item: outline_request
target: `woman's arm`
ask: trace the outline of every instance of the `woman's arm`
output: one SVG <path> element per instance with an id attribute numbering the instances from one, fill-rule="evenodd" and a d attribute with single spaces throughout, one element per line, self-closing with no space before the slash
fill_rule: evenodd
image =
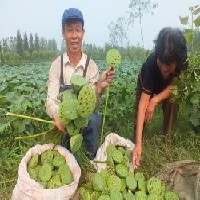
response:
<path id="1" fill-rule="evenodd" d="M 133 149 L 132 158 L 133 165 L 134 169 L 136 169 L 138 168 L 141 155 L 142 151 L 142 137 L 144 124 L 145 120 L 145 116 L 146 110 L 150 100 L 150 95 L 145 94 L 147 93 L 142 92 L 139 103 L 138 107 L 136 123 L 135 143 L 135 148 Z"/>
<path id="2" fill-rule="evenodd" d="M 169 98 L 171 95 L 171 90 L 173 86 L 171 83 L 170 85 L 166 87 L 163 91 L 151 98 L 149 103 L 147 109 L 146 109 L 145 122 L 147 122 L 151 121 L 152 118 L 155 110 L 155 108 L 158 104 L 164 100 Z"/>
<path id="3" fill-rule="evenodd" d="M 142 139 L 144 123 L 147 122 L 148 122 L 152 119 L 154 112 L 155 108 L 157 105 L 157 104 L 170 97 L 171 95 L 171 90 L 173 86 L 173 80 L 172 83 L 168 86 L 161 92 L 157 95 L 156 95 L 152 98 L 150 98 L 150 95 L 145 94 L 147 93 L 142 92 L 141 97 L 139 103 L 137 116 L 136 123 L 136 128 L 135 148 L 133 149 L 132 160 L 134 169 L 136 169 L 138 168 L 141 157 L 142 151 Z"/>

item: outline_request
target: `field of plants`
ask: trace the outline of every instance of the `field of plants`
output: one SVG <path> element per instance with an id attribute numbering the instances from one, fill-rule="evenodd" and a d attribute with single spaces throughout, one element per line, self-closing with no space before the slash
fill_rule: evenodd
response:
<path id="1" fill-rule="evenodd" d="M 48 121 L 52 120 L 47 115 L 45 111 L 45 103 L 47 88 L 48 71 L 51 63 L 41 63 L 39 64 L 30 64 L 22 66 L 1 66 L 0 69 L 0 199 L 10 199 L 11 194 L 17 179 L 18 166 L 22 158 L 29 149 L 37 144 L 41 144 L 46 142 L 46 136 L 48 136 L 48 130 L 54 128 L 52 124 L 45 123 L 27 118 L 23 118 L 6 115 L 7 112 L 34 117 Z M 162 115 L 159 106 L 152 122 L 146 126 L 144 137 L 144 145 L 143 160 L 139 169 L 144 172 L 147 178 L 157 173 L 164 164 L 171 162 L 185 159 L 200 160 L 200 135 L 194 132 L 184 108 L 180 112 L 175 134 L 167 138 L 162 135 L 161 123 Z M 105 126 L 103 132 L 103 137 L 110 132 L 116 133 L 126 138 L 133 140 L 134 135 L 133 130 L 132 117 L 134 109 L 134 103 L 136 79 L 141 62 L 123 61 L 116 71 L 115 79 L 110 88 L 109 99 L 107 109 Z M 99 107 L 99 111 L 103 116 L 105 103 L 105 94 Z M 96 61 L 101 71 L 106 68 L 105 61 Z"/>
<path id="2" fill-rule="evenodd" d="M 46 120 L 51 120 L 47 115 L 45 111 L 45 103 L 47 88 L 48 71 L 51 63 L 41 63 L 39 64 L 30 64 L 22 66 L 4 66 L 0 67 L 0 122 L 0 144 L 0 172 L 1 170 L 0 178 L 0 198 L 9 199 L 10 194 L 16 182 L 17 178 L 18 165 L 21 159 L 30 147 L 34 146 L 34 145 L 45 141 L 45 133 L 53 128 L 53 125 L 33 120 L 10 116 L 6 116 L 7 112 L 34 117 Z M 125 119 L 127 126 L 129 126 L 131 118 L 130 116 L 127 118 L 127 111 L 131 113 L 131 107 L 134 105 L 129 96 L 133 96 L 134 86 L 134 82 L 136 75 L 135 70 L 137 67 L 137 63 L 124 63 L 116 73 L 116 80 L 113 85 L 117 86 L 110 90 L 111 98 L 116 92 L 118 100 L 114 98 L 112 109 L 118 110 L 120 115 L 111 118 L 111 106 L 108 106 L 106 127 L 110 128 L 105 132 L 114 131 L 112 127 L 113 126 L 119 129 L 121 125 L 117 123 L 117 117 L 119 122 L 121 122 L 120 118 L 123 118 L 126 113 L 126 119 Z M 101 70 L 105 69 L 106 65 L 101 61 L 97 61 Z M 126 84 L 132 86 L 121 93 L 120 91 L 125 88 Z M 131 106 L 126 109 L 124 109 L 126 105 L 126 101 L 130 101 L 127 105 Z M 119 107 L 121 101 L 122 108 Z M 101 107 L 98 112 L 102 112 Z M 128 77 L 122 81 L 123 78 Z M 126 130 L 124 133 L 127 135 Z"/>

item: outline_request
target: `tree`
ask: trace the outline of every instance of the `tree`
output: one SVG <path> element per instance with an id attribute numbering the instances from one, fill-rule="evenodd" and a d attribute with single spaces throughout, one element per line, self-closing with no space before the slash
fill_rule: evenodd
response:
<path id="1" fill-rule="evenodd" d="M 7 38 L 6 40 L 5 37 L 2 41 L 2 48 L 3 52 L 7 52 L 9 50 Z"/>
<path id="2" fill-rule="evenodd" d="M 39 51 L 40 46 L 39 45 L 39 37 L 37 33 L 36 33 L 34 37 L 34 50 Z"/>
<path id="3" fill-rule="evenodd" d="M 17 34 L 16 48 L 17 54 L 21 57 L 23 57 L 23 47 L 21 34 L 19 30 L 18 29 Z"/>
<path id="4" fill-rule="evenodd" d="M 190 15 L 183 17 L 179 16 L 179 19 L 182 25 L 186 27 L 184 31 L 188 47 L 188 56 L 187 60 L 188 64 L 188 68 L 180 74 L 176 84 L 173 88 L 172 92 L 173 92 L 172 100 L 177 101 L 179 104 L 184 106 L 189 116 L 189 119 L 192 125 L 195 132 L 200 134 L 200 100 L 199 102 L 200 96 L 200 86 L 199 88 L 200 82 L 200 47 L 198 41 L 200 38 L 199 27 L 200 29 L 200 6 L 199 5 L 190 7 L 189 8 Z"/>
<path id="5" fill-rule="evenodd" d="M 57 51 L 57 44 L 55 39 L 50 39 L 52 40 L 48 40 L 47 49 L 52 51 L 55 52 Z"/>
<path id="6" fill-rule="evenodd" d="M 189 45 L 188 44 L 188 49 L 192 51 L 192 53 L 196 53 L 194 52 L 197 51 L 200 46 L 199 47 L 200 35 L 200 6 L 198 5 L 190 7 L 189 8 L 190 15 L 184 16 L 179 16 L 179 21 L 180 19 L 181 24 L 185 26 L 184 30 L 186 39 Z"/>
<path id="7" fill-rule="evenodd" d="M 110 33 L 109 35 L 112 46 L 120 46 L 122 49 L 124 41 L 127 41 L 128 44 L 127 31 L 127 26 L 126 19 L 124 17 L 120 17 L 119 19 L 118 17 L 116 23 L 112 22 L 108 25 L 109 31 L 110 29 Z"/>
<path id="8" fill-rule="evenodd" d="M 16 37 L 10 37 L 9 41 L 9 45 L 10 51 L 15 52 L 16 50 Z"/>
<path id="9" fill-rule="evenodd" d="M 40 39 L 40 43 L 39 41 L 40 45 L 40 49 L 45 50 L 47 50 L 47 40 L 43 37 L 41 38 Z"/>
<path id="10" fill-rule="evenodd" d="M 130 10 L 128 12 L 129 16 L 128 19 L 128 23 L 133 25 L 135 22 L 135 20 L 139 19 L 140 29 L 142 39 L 143 47 L 144 45 L 143 33 L 142 26 L 142 19 L 144 15 L 149 13 L 153 14 L 153 9 L 154 9 L 157 7 L 157 3 L 151 2 L 151 0 L 130 0 L 129 8 Z"/>
<path id="11" fill-rule="evenodd" d="M 23 49 L 24 53 L 25 51 L 29 51 L 29 45 L 27 36 L 26 31 L 23 36 Z"/>
<path id="12" fill-rule="evenodd" d="M 53 39 L 52 42 L 52 49 L 55 53 L 57 50 L 57 43 L 55 39 Z"/>
<path id="13" fill-rule="evenodd" d="M 33 49 L 34 51 L 34 46 L 33 37 L 32 33 L 30 33 L 29 40 L 29 51 L 32 55 Z"/>

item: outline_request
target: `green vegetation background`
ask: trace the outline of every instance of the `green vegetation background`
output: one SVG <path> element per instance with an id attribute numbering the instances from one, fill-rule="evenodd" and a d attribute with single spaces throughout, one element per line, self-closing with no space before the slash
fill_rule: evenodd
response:
<path id="1" fill-rule="evenodd" d="M 52 125 L 27 119 L 18 118 L 5 115 L 7 111 L 18 114 L 41 118 L 47 120 L 51 120 L 46 114 L 44 105 L 46 97 L 48 72 L 50 65 L 49 61 L 44 63 L 26 64 L 18 66 L 11 66 L 5 65 L 0 67 L 0 131 L 0 199 L 9 199 L 17 179 L 18 166 L 22 158 L 30 147 L 42 142 L 44 138 L 44 135 L 37 136 L 38 133 L 45 133 L 45 131 L 52 129 Z M 167 163 L 179 160 L 189 159 L 196 160 L 200 160 L 200 145 L 199 134 L 193 130 L 188 116 L 185 111 L 184 106 L 181 110 L 175 132 L 172 136 L 166 138 L 162 133 L 162 113 L 159 106 L 152 122 L 146 126 L 144 136 L 143 151 L 143 159 L 139 170 L 143 171 L 147 177 L 154 175 Z M 134 61 L 124 60 L 116 71 L 116 76 L 114 81 L 110 88 L 109 98 L 106 116 L 106 121 L 104 129 L 104 136 L 109 133 L 114 132 L 133 141 L 134 134 L 133 129 L 132 117 L 134 110 L 135 87 L 137 75 L 142 63 L 142 59 Z M 98 111 L 103 115 L 105 103 L 105 94 L 104 94 Z M 105 61 L 97 60 L 96 61 L 101 71 L 105 69 L 106 65 Z M 22 138 L 27 135 L 29 138 Z"/>

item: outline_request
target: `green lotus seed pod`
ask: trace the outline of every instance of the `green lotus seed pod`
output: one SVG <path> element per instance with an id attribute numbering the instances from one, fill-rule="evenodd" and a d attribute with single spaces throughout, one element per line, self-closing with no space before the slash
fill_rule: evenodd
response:
<path id="1" fill-rule="evenodd" d="M 85 85 L 80 91 L 78 96 L 77 109 L 78 112 L 80 116 L 86 118 L 90 116 L 94 111 L 96 104 L 96 96 L 95 92 L 91 86 L 89 85 Z"/>
<path id="2" fill-rule="evenodd" d="M 172 191 L 166 191 L 164 194 L 164 199 L 169 200 L 179 200 L 179 197 L 177 193 Z"/>
<path id="3" fill-rule="evenodd" d="M 153 193 L 157 194 L 161 194 L 162 191 L 161 186 L 161 180 L 159 180 L 159 179 L 155 177 L 151 177 L 147 182 L 147 190 L 149 193 L 149 194 Z"/>
<path id="4" fill-rule="evenodd" d="M 121 62 L 121 56 L 120 52 L 116 49 L 110 49 L 107 53 L 106 57 L 106 61 L 109 66 L 114 68 L 118 67 L 118 66 Z"/>
<path id="5" fill-rule="evenodd" d="M 82 134 L 78 134 L 73 136 L 70 138 L 70 148 L 73 153 L 79 150 L 80 149 L 82 144 L 83 138 Z"/>
<path id="6" fill-rule="evenodd" d="M 78 93 L 82 88 L 83 86 L 87 84 L 87 82 L 85 78 L 80 75 L 76 74 L 73 74 L 70 80 L 70 82 L 73 87 L 74 91 Z"/>
<path id="7" fill-rule="evenodd" d="M 61 121 L 64 125 L 69 123 L 66 122 L 69 122 L 66 118 L 70 120 L 72 120 L 78 117 L 77 106 L 77 98 L 73 97 L 76 95 L 73 94 L 69 95 L 65 94 L 67 95 L 63 96 L 63 100 L 59 107 L 58 114 Z"/>
<path id="8" fill-rule="evenodd" d="M 76 127 L 81 128 L 83 128 L 87 126 L 88 122 L 88 118 L 83 117 L 79 116 L 78 118 L 74 119 L 74 123 Z"/>
<path id="9" fill-rule="evenodd" d="M 76 135 L 80 133 L 80 128 L 76 127 L 73 121 L 71 122 L 66 126 L 68 134 L 71 136 L 72 136 Z"/>

